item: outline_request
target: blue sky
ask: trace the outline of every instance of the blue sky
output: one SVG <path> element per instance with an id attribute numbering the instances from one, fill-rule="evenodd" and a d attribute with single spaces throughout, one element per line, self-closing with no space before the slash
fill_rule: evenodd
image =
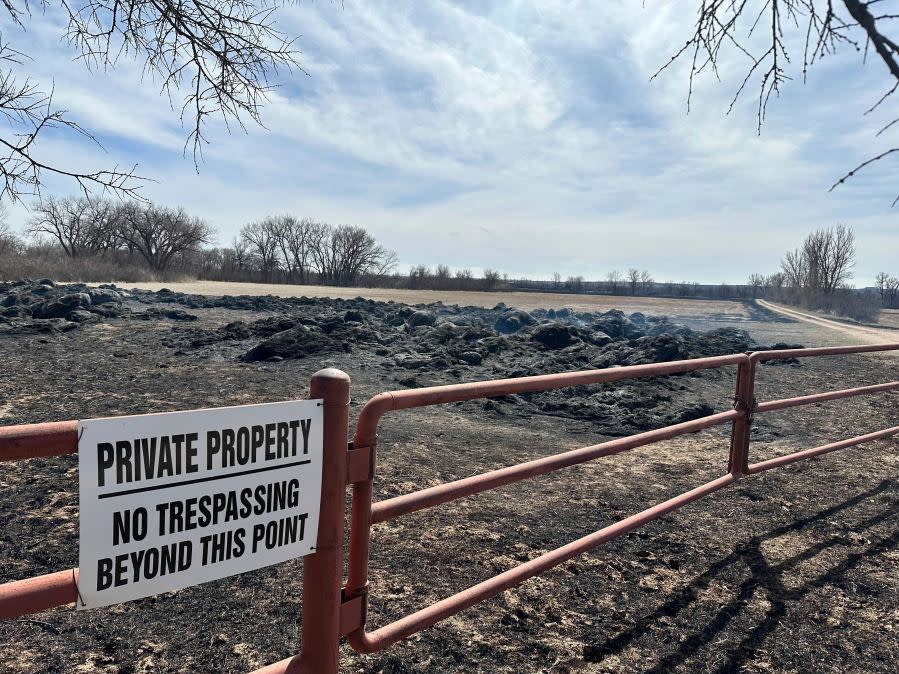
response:
<path id="1" fill-rule="evenodd" d="M 826 189 L 853 165 L 890 146 L 891 138 L 873 138 L 890 111 L 861 115 L 888 86 L 884 68 L 875 60 L 864 68 L 854 51 L 825 61 L 811 71 L 807 84 L 794 80 L 772 104 L 761 136 L 756 133 L 754 90 L 727 116 L 727 107 L 747 65 L 734 54 L 722 63 L 720 84 L 708 76 L 697 83 L 690 115 L 686 115 L 686 62 L 650 83 L 650 76 L 689 35 L 693 16 L 682 2 L 403 2 L 299 2 L 280 9 L 280 28 L 299 37 L 303 73 L 286 76 L 263 114 L 266 127 L 232 134 L 216 126 L 199 173 L 182 153 L 186 132 L 153 81 L 141 78 L 138 65 L 126 61 L 99 77 L 87 71 L 62 40 L 57 16 L 36 11 L 25 32 L 3 24 L 4 39 L 34 57 L 24 68 L 38 80 L 55 84 L 56 101 L 102 140 L 106 153 L 69 136 L 55 137 L 42 149 L 46 158 L 98 165 L 139 163 L 139 172 L 156 180 L 143 191 L 152 201 L 183 206 L 217 226 L 223 245 L 248 221 L 278 211 L 366 227 L 398 254 L 403 268 L 416 263 L 498 269 L 511 275 L 545 279 L 555 272 L 601 279 L 610 269 L 647 268 L 660 280 L 740 283 L 750 272 L 775 272 L 779 257 L 813 228 L 843 222 L 854 226 L 859 242 L 856 284 L 869 286 L 876 271 L 898 272 L 899 210 L 890 206 L 899 190 L 893 163 L 881 163 L 831 194 Z M 23 223 L 27 212 L 13 208 L 13 223 Z"/>

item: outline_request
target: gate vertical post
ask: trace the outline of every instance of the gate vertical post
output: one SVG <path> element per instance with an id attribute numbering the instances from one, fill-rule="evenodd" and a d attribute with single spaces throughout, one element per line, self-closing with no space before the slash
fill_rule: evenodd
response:
<path id="1" fill-rule="evenodd" d="M 323 400 L 323 448 L 321 505 L 316 552 L 304 559 L 301 650 L 298 671 L 337 674 L 339 663 L 341 596 L 343 581 L 344 514 L 346 489 L 350 379 L 346 373 L 333 368 L 317 371 L 311 379 L 310 398 Z"/>
<path id="2" fill-rule="evenodd" d="M 751 356 L 738 365 L 734 403 L 735 409 L 741 413 L 734 421 L 732 427 L 729 462 L 729 472 L 738 478 L 748 473 L 748 457 L 750 438 L 751 420 L 755 405 L 754 389 L 756 362 Z"/>

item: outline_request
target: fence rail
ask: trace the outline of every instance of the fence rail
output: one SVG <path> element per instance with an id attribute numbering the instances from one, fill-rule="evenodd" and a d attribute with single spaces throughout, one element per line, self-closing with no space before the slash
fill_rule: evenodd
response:
<path id="1" fill-rule="evenodd" d="M 758 402 L 754 391 L 757 364 L 773 360 L 892 351 L 899 351 L 899 343 L 890 344 L 763 351 L 636 366 L 477 382 L 386 392 L 369 399 L 358 417 L 353 442 L 348 444 L 349 377 L 338 370 L 322 370 L 311 378 L 310 397 L 324 399 L 324 448 L 321 508 L 316 553 L 304 558 L 301 654 L 258 670 L 255 674 L 337 673 L 339 643 L 342 636 L 359 652 L 377 652 L 469 607 L 594 548 L 751 475 L 816 456 L 899 434 L 899 425 L 749 464 L 750 429 L 754 415 L 812 404 L 899 390 L 899 381 Z M 542 555 L 368 633 L 366 629 L 370 541 L 372 526 L 407 514 L 596 459 L 730 422 L 732 435 L 726 474 Z M 394 411 L 500 396 L 730 367 L 737 367 L 733 410 L 497 469 L 377 502 L 373 501 L 378 425 L 383 416 Z M 77 568 L 0 585 L 0 619 L 9 619 L 74 602 L 77 597 Z M 0 428 L 0 461 L 71 454 L 77 451 L 77 421 Z M 343 580 L 345 491 L 352 486 L 347 579 Z"/>

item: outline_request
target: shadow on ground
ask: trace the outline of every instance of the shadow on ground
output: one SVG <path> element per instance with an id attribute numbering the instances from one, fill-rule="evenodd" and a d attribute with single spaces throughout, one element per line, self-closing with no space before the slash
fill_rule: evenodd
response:
<path id="1" fill-rule="evenodd" d="M 701 650 L 713 644 L 722 649 L 720 660 L 706 670 L 718 674 L 741 671 L 765 649 L 766 639 L 778 629 L 790 629 L 788 610 L 811 593 L 833 584 L 839 585 L 846 575 L 868 557 L 894 549 L 899 541 L 899 516 L 896 499 L 891 497 L 899 484 L 896 480 L 886 479 L 874 488 L 817 513 L 755 536 L 713 565 L 669 598 L 653 612 L 646 615 L 625 630 L 603 641 L 594 637 L 585 639 L 584 659 L 589 662 L 598 662 L 623 652 L 664 621 L 688 612 L 709 587 L 737 567 L 748 569 L 748 577 L 737 585 L 730 601 L 720 606 L 705 624 L 699 625 L 668 653 L 644 671 L 659 674 L 683 669 L 691 663 Z M 837 515 L 850 516 L 853 509 L 867 503 L 867 513 L 871 512 L 870 501 L 878 496 L 886 496 L 868 516 L 851 526 L 851 531 L 867 545 L 839 554 L 840 560 L 834 564 L 826 564 L 823 570 L 806 578 L 797 587 L 788 587 L 783 578 L 801 564 L 829 550 L 850 545 L 843 536 L 831 535 L 825 540 L 797 549 L 788 557 L 776 563 L 770 563 L 763 552 L 763 544 L 788 534 L 804 531 Z M 760 595 L 766 600 L 764 613 L 736 644 L 723 648 L 728 627 L 746 608 L 751 599 Z M 892 519 L 885 533 L 883 527 L 874 528 Z"/>

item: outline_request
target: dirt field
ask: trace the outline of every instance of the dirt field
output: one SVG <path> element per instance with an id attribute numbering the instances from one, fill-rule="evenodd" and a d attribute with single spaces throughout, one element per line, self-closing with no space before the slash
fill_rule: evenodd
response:
<path id="1" fill-rule="evenodd" d="M 117 283 L 121 287 L 130 289 L 137 288 L 156 290 L 167 288 L 179 292 L 211 296 L 272 295 L 280 297 L 320 297 L 349 299 L 359 297 L 381 301 L 393 301 L 411 304 L 441 302 L 466 306 L 491 307 L 499 303 L 529 311 L 540 308 L 569 308 L 576 311 L 606 311 L 610 309 L 621 309 L 627 313 L 640 312 L 651 315 L 666 315 L 678 318 L 689 317 L 709 319 L 736 320 L 747 319 L 749 315 L 743 302 L 706 300 L 571 294 L 559 293 L 504 292 L 450 291 L 370 288 L 348 288 L 324 286 L 306 286 L 275 284 L 231 283 L 208 281 L 194 281 L 182 283 Z"/>
<path id="2" fill-rule="evenodd" d="M 341 671 L 368 674 L 468 672 L 893 672 L 899 644 L 899 444 L 893 439 L 837 453 L 746 480 L 461 614 L 378 655 L 357 656 L 344 646 Z M 350 353 L 332 351 L 267 363 L 239 359 L 259 338 L 203 342 L 229 324 L 267 319 L 271 311 L 185 307 L 197 320 L 136 318 L 151 309 L 169 310 L 172 303 L 130 302 L 135 312 L 59 333 L 0 335 L 5 375 L 0 381 L 0 423 L 9 424 L 281 400 L 304 394 L 310 374 L 324 366 L 340 367 L 353 377 L 352 422 L 367 397 L 397 386 L 408 371 L 361 347 Z M 727 471 L 727 432 L 708 431 L 612 457 L 379 525 L 373 533 L 370 629 Z M 84 613 L 63 608 L 0 625 L 0 672 L 241 672 L 286 657 L 298 647 L 301 565 L 299 561 L 166 595 Z M 492 400 L 396 414 L 381 424 L 377 499 L 612 437 L 609 423 Z M 77 460 L 64 458 L 0 464 L 0 582 L 71 567 L 77 563 Z M 753 428 L 753 460 L 897 424 L 895 393 L 759 416 Z M 896 379 L 894 360 L 858 355 L 761 368 L 758 384 L 764 399 Z M 739 304 L 695 302 L 663 311 L 699 328 L 741 326 L 758 342 L 837 343 L 860 337 Z M 664 379 L 661 398 L 703 400 L 716 411 L 730 408 L 733 372 Z M 448 369 L 416 373 L 419 385 L 456 380 Z M 487 364 L 462 371 L 463 379 L 498 376 Z M 311 309 L 298 305 L 278 313 L 306 316 Z M 694 304 L 713 308 L 704 316 Z"/>
<path id="3" fill-rule="evenodd" d="M 899 329 L 899 309 L 884 309 L 881 314 L 880 321 L 881 324 Z"/>

